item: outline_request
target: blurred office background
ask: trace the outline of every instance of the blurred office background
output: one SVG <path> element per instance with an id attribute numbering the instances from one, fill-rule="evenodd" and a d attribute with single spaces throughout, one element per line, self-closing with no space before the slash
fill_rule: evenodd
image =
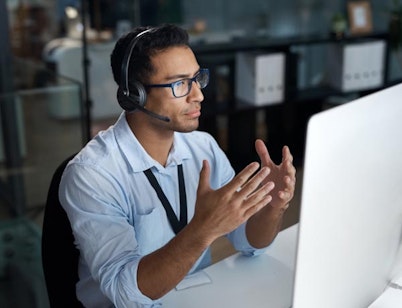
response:
<path id="1" fill-rule="evenodd" d="M 215 93 L 206 96 L 205 106 L 215 106 L 219 102 L 235 98 L 233 62 L 233 54 L 240 43 L 242 50 L 254 51 L 252 46 L 262 46 L 272 41 L 283 41 L 292 46 L 288 49 L 296 58 L 294 76 L 284 78 L 283 87 L 290 88 L 287 82 L 292 81 L 292 89 L 299 93 L 305 90 L 326 88 L 324 92 L 317 92 L 312 98 L 302 99 L 297 95 L 284 95 L 282 100 L 266 106 L 249 104 L 244 113 L 252 113 L 255 136 L 263 138 L 269 143 L 272 137 L 279 144 L 287 141 L 280 134 L 290 125 L 297 134 L 293 149 L 299 156 L 296 161 L 300 181 L 303 167 L 303 132 L 307 119 L 311 114 L 402 81 L 402 56 L 398 45 L 402 40 L 400 23 L 395 22 L 402 14 L 401 3 L 393 0 L 378 0 L 366 1 L 371 8 L 367 17 L 370 28 L 364 33 L 352 36 L 347 8 L 350 1 L 342 0 L 327 1 L 321 0 L 242 0 L 238 1 L 222 0 L 122 0 L 118 1 L 102 0 L 81 1 L 73 0 L 3 0 L 0 5 L 0 69 L 0 307 L 48 307 L 40 259 L 41 228 L 47 193 L 53 173 L 62 160 L 79 150 L 96 133 L 112 124 L 121 111 L 115 99 L 116 88 L 109 67 L 109 55 L 117 38 L 133 27 L 139 25 L 155 25 L 166 22 L 175 23 L 187 29 L 191 36 L 191 43 L 203 64 L 211 64 L 216 71 L 207 90 Z M 332 73 L 328 64 L 328 44 L 342 42 L 346 37 L 360 37 L 384 41 L 382 76 L 381 83 L 371 88 L 344 91 L 340 88 L 328 91 L 328 76 Z M 216 109 L 210 109 L 202 128 L 212 133 L 239 168 L 253 158 L 243 153 L 237 153 L 230 136 L 231 128 L 246 129 L 251 123 L 236 113 L 237 104 L 228 104 Z M 285 119 L 290 97 L 306 106 L 293 111 L 283 124 L 269 117 Z M 294 208 L 284 226 L 298 222 L 299 183 Z M 337 32 L 335 25 L 336 18 L 346 22 L 346 26 Z M 224 256 L 226 252 L 218 249 L 218 255 Z M 245 142 L 252 145 L 253 141 L 246 138 Z M 222 248 L 229 249 L 224 242 Z"/>

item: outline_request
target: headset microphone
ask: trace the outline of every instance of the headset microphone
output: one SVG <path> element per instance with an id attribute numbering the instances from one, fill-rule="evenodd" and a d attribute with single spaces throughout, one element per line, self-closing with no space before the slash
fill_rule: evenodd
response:
<path id="1" fill-rule="evenodd" d="M 147 109 L 140 105 L 137 105 L 136 109 L 143 112 L 148 115 L 157 119 L 161 120 L 165 122 L 170 122 L 170 118 L 168 117 L 157 114 Z"/>
<path id="2" fill-rule="evenodd" d="M 120 87 L 117 92 L 117 98 L 119 103 L 122 108 L 128 112 L 132 112 L 136 110 L 138 110 L 150 116 L 163 121 L 166 122 L 170 122 L 170 118 L 155 113 L 149 110 L 144 107 L 144 104 L 140 104 L 137 102 L 141 101 L 145 101 L 146 94 L 144 89 L 138 92 L 138 96 L 136 95 L 131 94 L 131 93 L 127 95 Z M 140 86 L 136 85 L 137 89 Z"/>

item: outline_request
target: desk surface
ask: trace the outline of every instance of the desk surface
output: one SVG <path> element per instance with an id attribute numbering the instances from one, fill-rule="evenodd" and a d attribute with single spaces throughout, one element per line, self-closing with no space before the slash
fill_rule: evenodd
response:
<path id="1" fill-rule="evenodd" d="M 252 258 L 242 256 L 238 254 L 233 255 L 203 270 L 203 272 L 209 276 L 211 283 L 169 292 L 162 300 L 163 307 L 186 308 L 225 307 L 238 308 L 251 307 L 255 308 L 264 307 L 277 308 L 290 308 L 292 303 L 293 284 L 297 245 L 298 223 L 280 232 L 265 254 Z M 369 308 L 394 308 L 396 303 L 401 302 L 401 290 L 387 289 Z M 399 273 L 398 285 L 402 285 L 402 259 L 396 266 L 395 271 Z M 402 258 L 402 245 L 399 254 Z"/>
<path id="2" fill-rule="evenodd" d="M 268 302 L 271 308 L 282 307 L 290 307 L 291 303 L 293 283 L 298 225 L 295 225 L 280 232 L 274 242 L 263 255 L 256 257 L 245 257 L 239 254 L 233 255 L 203 270 L 210 278 L 212 282 L 207 284 L 169 292 L 162 300 L 164 307 L 184 308 L 193 307 L 191 308 L 220 307 L 242 308 L 247 307 L 266 307 Z"/>

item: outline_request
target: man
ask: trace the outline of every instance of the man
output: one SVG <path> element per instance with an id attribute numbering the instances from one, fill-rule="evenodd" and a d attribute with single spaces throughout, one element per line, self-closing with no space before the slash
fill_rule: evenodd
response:
<path id="1" fill-rule="evenodd" d="M 295 184 L 295 171 L 289 149 L 284 146 L 282 162 L 278 167 L 272 162 L 263 141 L 257 140 L 254 145 L 262 163 L 252 162 L 236 175 L 223 151 L 208 133 L 197 131 L 203 98 L 202 90 L 209 81 L 208 70 L 200 67 L 189 45 L 187 32 L 173 25 L 165 25 L 153 29 L 139 28 L 118 40 L 111 56 L 111 62 L 114 78 L 118 85 L 118 100 L 124 111 L 114 125 L 94 137 L 68 165 L 63 176 L 59 193 L 61 202 L 69 217 L 80 254 L 79 277 L 76 294 L 86 307 L 145 307 L 158 306 L 162 297 L 179 283 L 185 276 L 210 264 L 210 245 L 219 237 L 227 235 L 236 249 L 250 256 L 262 253 L 278 233 L 284 212 L 293 196 Z"/>

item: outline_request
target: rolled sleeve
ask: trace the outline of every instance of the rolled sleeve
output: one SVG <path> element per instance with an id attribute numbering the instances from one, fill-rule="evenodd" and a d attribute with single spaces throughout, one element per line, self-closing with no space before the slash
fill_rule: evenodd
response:
<path id="1" fill-rule="evenodd" d="M 266 251 L 268 246 L 260 249 L 258 249 L 252 246 L 249 242 L 246 235 L 246 223 L 244 223 L 236 229 L 227 235 L 227 237 L 230 241 L 236 250 L 242 253 L 243 255 L 252 257 L 253 256 L 257 256 L 262 254 Z"/>

